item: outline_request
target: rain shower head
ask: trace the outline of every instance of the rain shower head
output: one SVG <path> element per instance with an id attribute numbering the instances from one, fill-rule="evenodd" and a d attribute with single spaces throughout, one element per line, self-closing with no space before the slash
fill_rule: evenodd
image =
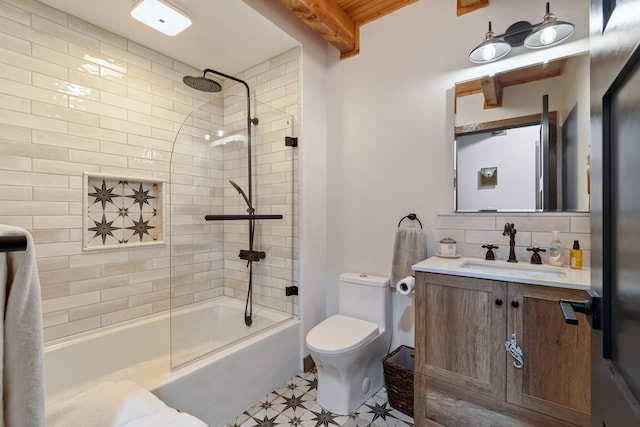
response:
<path id="1" fill-rule="evenodd" d="M 238 191 L 238 193 L 242 195 L 248 207 L 248 210 L 247 210 L 249 214 L 253 214 L 255 211 L 250 201 L 245 193 L 234 181 L 230 180 L 229 181 L 234 188 Z"/>
<path id="2" fill-rule="evenodd" d="M 220 92 L 222 88 L 219 83 L 209 78 L 205 77 L 207 70 L 205 70 L 202 76 L 184 76 L 183 81 L 186 85 L 192 88 L 200 91 L 209 92 Z"/>

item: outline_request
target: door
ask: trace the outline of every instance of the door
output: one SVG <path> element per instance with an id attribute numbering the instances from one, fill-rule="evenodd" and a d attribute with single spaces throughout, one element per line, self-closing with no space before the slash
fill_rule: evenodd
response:
<path id="1" fill-rule="evenodd" d="M 592 186 L 592 211 L 591 222 L 592 256 L 591 285 L 603 298 L 602 312 L 603 318 L 602 330 L 592 330 L 592 427 L 640 426 L 640 166 L 640 0 L 591 0 L 591 56 Z"/>

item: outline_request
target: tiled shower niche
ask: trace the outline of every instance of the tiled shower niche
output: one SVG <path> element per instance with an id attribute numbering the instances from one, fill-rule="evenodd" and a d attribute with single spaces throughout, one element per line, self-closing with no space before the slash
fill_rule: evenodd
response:
<path id="1" fill-rule="evenodd" d="M 162 213 L 163 199 L 163 181 L 145 178 L 127 177 L 85 173 L 84 178 L 84 204 L 83 249 L 88 251 L 94 250 L 147 245 L 164 244 L 163 237 L 163 217 Z"/>

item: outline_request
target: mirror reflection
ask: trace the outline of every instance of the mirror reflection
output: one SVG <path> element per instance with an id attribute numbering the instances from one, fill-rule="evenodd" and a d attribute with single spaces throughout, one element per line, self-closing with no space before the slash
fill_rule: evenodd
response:
<path id="1" fill-rule="evenodd" d="M 495 211 L 589 211 L 589 57 L 588 53 L 504 72 L 470 81 L 457 83 L 455 87 L 455 188 L 456 212 Z M 543 114 L 544 99 L 547 113 Z"/>

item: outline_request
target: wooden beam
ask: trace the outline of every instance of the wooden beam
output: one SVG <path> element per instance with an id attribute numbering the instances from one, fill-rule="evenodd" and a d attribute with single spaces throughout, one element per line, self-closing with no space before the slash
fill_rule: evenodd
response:
<path id="1" fill-rule="evenodd" d="M 419 0 L 337 0 L 339 5 L 351 18 L 357 25 L 363 25 L 393 12 L 410 4 L 417 2 Z"/>
<path id="2" fill-rule="evenodd" d="M 296 15 L 301 20 L 312 29 L 317 32 L 327 41 L 338 49 L 342 55 L 351 56 L 359 51 L 357 31 L 358 33 L 358 28 L 354 22 L 340 7 L 335 0 L 278 0 Z"/>
<path id="3" fill-rule="evenodd" d="M 566 66 L 567 58 L 563 58 L 546 64 L 540 64 L 496 74 L 492 77 L 486 76 L 479 79 L 455 84 L 455 91 L 456 101 L 458 97 L 473 95 L 479 93 L 483 93 L 484 99 L 484 108 L 493 108 L 500 107 L 502 102 L 502 95 L 504 88 L 516 85 L 524 84 L 562 75 Z"/>
<path id="4" fill-rule="evenodd" d="M 474 123 L 455 127 L 455 135 L 457 136 L 467 134 L 472 134 L 481 132 L 496 131 L 506 129 L 539 124 L 541 123 L 541 113 L 529 115 L 481 123 Z M 557 123 L 557 111 L 553 111 L 549 113 L 549 123 L 556 125 Z"/>
<path id="5" fill-rule="evenodd" d="M 489 5 L 489 0 L 457 0 L 457 16 L 468 13 Z"/>
<path id="6" fill-rule="evenodd" d="M 485 100 L 485 108 L 491 108 L 500 107 L 502 103 L 502 96 L 503 90 L 502 86 L 498 80 L 495 76 L 486 76 L 482 78 L 481 77 L 480 82 Z"/>

